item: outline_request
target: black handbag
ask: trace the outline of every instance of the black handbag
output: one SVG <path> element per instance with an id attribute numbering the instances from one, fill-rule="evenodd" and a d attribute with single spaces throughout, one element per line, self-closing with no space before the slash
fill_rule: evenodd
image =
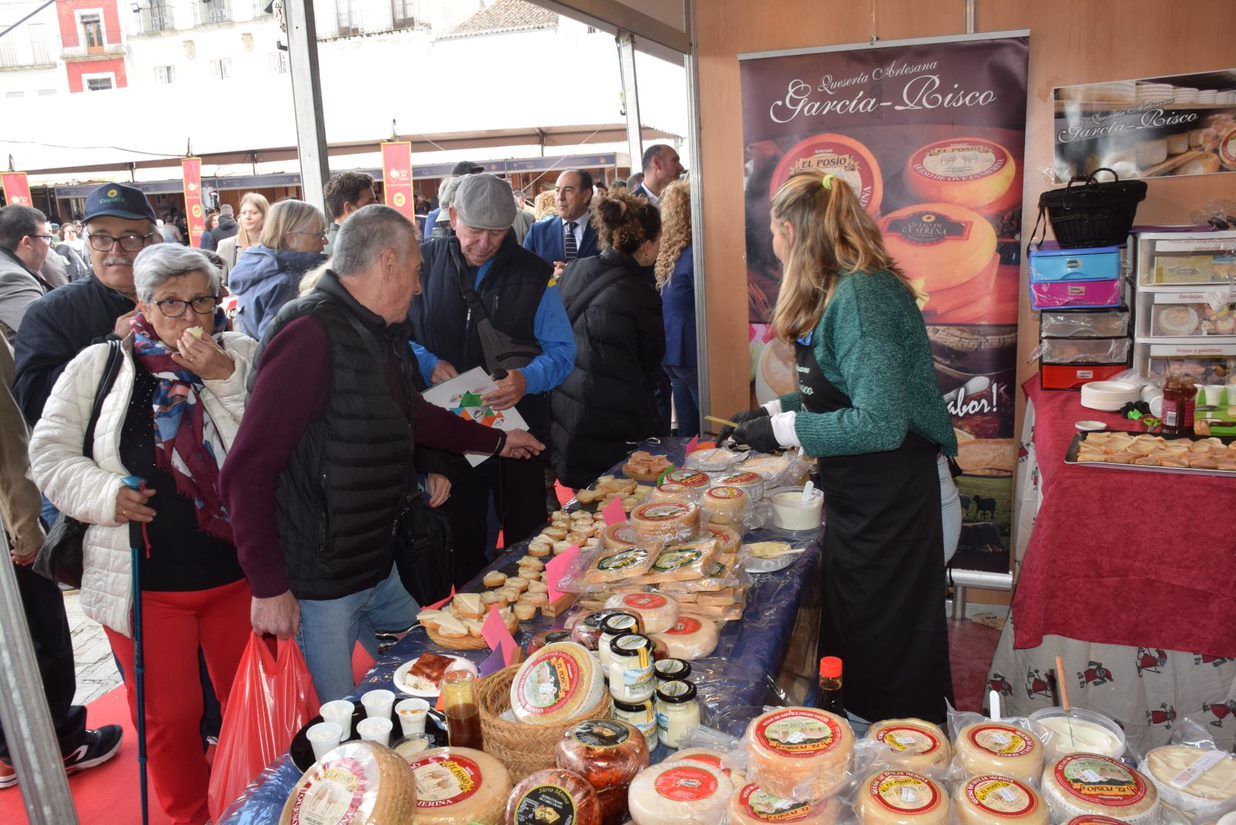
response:
<path id="1" fill-rule="evenodd" d="M 437 602 L 449 596 L 453 581 L 453 546 L 449 520 L 441 510 L 429 507 L 419 491 L 397 520 L 395 531 L 395 562 L 401 581 L 410 595 L 422 606 Z"/>
<path id="2" fill-rule="evenodd" d="M 83 570 L 83 541 L 88 525 L 61 513 L 43 541 L 33 565 L 33 570 L 38 574 L 54 582 L 80 589 Z M 87 458 L 93 459 L 93 443 L 95 431 L 103 402 L 113 387 L 119 371 L 122 357 L 120 340 L 111 340 L 105 367 L 95 394 L 83 442 L 82 453 Z"/>

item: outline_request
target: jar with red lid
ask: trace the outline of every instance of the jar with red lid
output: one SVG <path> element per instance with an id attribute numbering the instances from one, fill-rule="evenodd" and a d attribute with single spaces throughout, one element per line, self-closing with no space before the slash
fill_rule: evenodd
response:
<path id="1" fill-rule="evenodd" d="M 1180 436 L 1191 435 L 1193 431 L 1197 389 L 1192 381 L 1185 379 L 1169 378 L 1164 388 L 1162 411 L 1162 433 L 1166 435 L 1176 435 Z"/>

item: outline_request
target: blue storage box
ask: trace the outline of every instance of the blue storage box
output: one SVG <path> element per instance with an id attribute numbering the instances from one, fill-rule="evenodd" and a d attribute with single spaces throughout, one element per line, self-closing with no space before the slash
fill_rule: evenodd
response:
<path id="1" fill-rule="evenodd" d="M 1030 283 L 1053 283 L 1087 281 L 1108 281 L 1119 280 L 1121 273 L 1121 248 L 1116 246 L 1085 249 L 1061 249 L 1056 242 L 1046 242 L 1039 248 L 1029 250 Z"/>

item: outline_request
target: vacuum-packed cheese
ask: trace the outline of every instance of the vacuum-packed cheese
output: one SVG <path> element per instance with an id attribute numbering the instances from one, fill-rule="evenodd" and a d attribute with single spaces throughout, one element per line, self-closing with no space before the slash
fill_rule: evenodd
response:
<path id="1" fill-rule="evenodd" d="M 885 748 L 879 759 L 913 771 L 928 771 L 947 768 L 952 756 L 952 750 L 947 738 L 936 724 L 917 719 L 892 719 L 872 724 L 868 730 L 866 739 L 882 744 Z"/>
<path id="2" fill-rule="evenodd" d="M 581 775 L 561 769 L 549 769 L 535 772 L 519 783 L 510 794 L 505 810 L 505 825 L 602 825 L 602 813 L 596 790 Z"/>
<path id="3" fill-rule="evenodd" d="M 601 584 L 619 581 L 644 574 L 648 571 L 656 557 L 655 549 L 637 546 L 621 549 L 606 549 L 599 552 L 587 562 L 587 568 L 583 575 L 583 581 L 590 584 Z"/>
<path id="4" fill-rule="evenodd" d="M 464 822 L 477 825 L 498 825 L 502 822 L 504 809 L 511 790 L 510 776 L 505 767 L 496 759 L 481 751 L 465 748 L 437 748 L 421 752 L 411 765 L 416 785 L 416 813 L 411 822 L 415 825 L 456 825 Z"/>
<path id="5" fill-rule="evenodd" d="M 763 477 L 756 473 L 748 470 L 722 475 L 714 480 L 715 486 L 734 487 L 744 490 L 751 501 L 758 501 L 762 499 L 765 491 L 765 485 Z"/>
<path id="6" fill-rule="evenodd" d="M 853 732 L 845 719 L 825 711 L 804 707 L 788 707 L 765 713 L 755 718 L 748 728 L 745 738 L 748 760 L 748 779 L 776 796 L 801 800 L 823 799 L 837 792 L 845 783 L 854 748 Z"/>
<path id="7" fill-rule="evenodd" d="M 764 825 L 768 823 L 795 823 L 799 825 L 833 825 L 837 820 L 841 806 L 836 797 L 815 802 L 784 799 L 768 793 L 755 784 L 748 784 L 735 792 L 730 801 L 728 825 Z"/>
<path id="8" fill-rule="evenodd" d="M 709 476 L 705 473 L 697 470 L 679 469 L 666 473 L 659 481 L 658 485 L 677 484 L 697 495 L 709 486 L 711 482 Z"/>
<path id="9" fill-rule="evenodd" d="M 673 658 L 691 660 L 708 656 L 715 650 L 719 636 L 719 632 L 716 623 L 709 619 L 686 615 L 680 615 L 674 625 L 663 633 L 656 634 L 656 638 L 665 643 L 668 653 Z"/>
<path id="10" fill-rule="evenodd" d="M 511 709 L 516 719 L 529 724 L 557 724 L 577 718 L 594 707 L 601 698 L 604 690 L 603 674 L 595 659 L 584 646 L 573 642 L 558 642 L 546 646 L 532 655 L 521 665 L 512 682 L 510 690 Z"/>
<path id="11" fill-rule="evenodd" d="M 653 490 L 650 496 L 650 502 L 674 502 L 683 503 L 692 501 L 694 497 L 692 490 L 682 484 L 669 482 L 662 484 Z"/>
<path id="12" fill-rule="evenodd" d="M 705 537 L 667 544 L 649 567 L 644 581 L 651 584 L 658 584 L 702 579 L 711 568 L 716 555 L 717 540 L 706 533 Z"/>
<path id="13" fill-rule="evenodd" d="M 334 749 L 307 771 L 295 785 L 282 811 L 279 825 L 378 825 L 410 821 L 416 810 L 416 781 L 407 764 L 393 752 L 369 742 L 347 742 Z"/>
<path id="14" fill-rule="evenodd" d="M 745 491 L 737 487 L 713 486 L 702 495 L 700 506 L 702 516 L 709 523 L 732 525 L 741 523 L 743 515 L 748 506 L 749 500 Z"/>
<path id="15" fill-rule="evenodd" d="M 699 523 L 699 508 L 693 504 L 687 503 L 668 502 L 666 503 L 650 503 L 639 505 L 630 514 L 630 523 L 637 535 L 646 538 L 673 539 L 693 535 Z"/>
<path id="16" fill-rule="evenodd" d="M 1048 807 L 1034 788 L 1013 778 L 995 775 L 986 775 L 972 778 L 958 788 L 955 801 L 960 825 L 1048 825 Z"/>
<path id="17" fill-rule="evenodd" d="M 1236 807 L 1236 756 L 1224 751 L 1176 745 L 1169 745 L 1149 750 L 1140 768 L 1153 782 L 1164 802 L 1195 818 L 1210 820 L 1222 813 Z"/>
<path id="18" fill-rule="evenodd" d="M 647 541 L 637 534 L 631 525 L 627 522 L 619 522 L 608 526 L 603 530 L 601 543 L 604 547 L 616 550 L 647 546 Z"/>
<path id="19" fill-rule="evenodd" d="M 710 524 L 705 527 L 707 532 L 716 538 L 718 542 L 717 552 L 719 557 L 727 557 L 738 552 L 741 545 L 742 534 L 731 526 Z"/>
<path id="20" fill-rule="evenodd" d="M 856 810 L 862 825 L 948 825 L 950 804 L 948 795 L 940 785 L 928 777 L 908 771 L 894 770 L 881 772 L 868 776 L 859 789 Z"/>
<path id="21" fill-rule="evenodd" d="M 997 722 L 984 721 L 965 727 L 959 733 L 954 746 L 968 777 L 991 773 L 1013 777 L 1032 784 L 1042 772 L 1044 760 L 1042 745 L 1034 734 L 1014 726 Z"/>
<path id="22" fill-rule="evenodd" d="M 719 771 L 727 777 L 736 788 L 741 788 L 747 784 L 744 772 L 723 765 L 723 753 L 707 748 L 687 748 L 678 750 L 666 757 L 665 762 L 685 760 L 702 763 Z"/>
<path id="23" fill-rule="evenodd" d="M 627 796 L 631 819 L 638 825 L 713 825 L 723 821 L 733 789 L 731 781 L 721 773 L 703 764 L 678 762 L 663 763 L 644 769 L 632 782 Z"/>
<path id="24" fill-rule="evenodd" d="M 1094 754 L 1071 754 L 1060 759 L 1044 771 L 1042 777 L 1042 792 L 1056 819 L 1062 820 L 1086 814 L 1096 814 L 1111 817 L 1127 823 L 1141 823 L 1153 821 L 1159 812 L 1159 801 L 1157 789 L 1144 775 L 1114 759 Z"/>
<path id="25" fill-rule="evenodd" d="M 667 596 L 656 593 L 634 593 L 630 594 L 617 594 L 609 598 L 605 603 L 604 608 L 634 613 L 640 618 L 644 633 L 649 634 L 663 633 L 674 625 L 678 618 L 679 608 L 675 600 Z"/>
<path id="26" fill-rule="evenodd" d="M 646 739 L 641 733 L 628 723 L 616 720 L 587 720 L 568 730 L 556 746 L 555 759 L 557 767 L 581 775 L 598 791 L 627 786 L 637 773 L 648 766 L 650 757 Z"/>

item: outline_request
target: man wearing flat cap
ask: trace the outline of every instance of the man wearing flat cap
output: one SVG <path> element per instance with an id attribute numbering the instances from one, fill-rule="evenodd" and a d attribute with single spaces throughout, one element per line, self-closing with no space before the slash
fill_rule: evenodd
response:
<path id="1" fill-rule="evenodd" d="M 422 245 L 424 294 L 412 307 L 413 347 L 423 379 L 435 385 L 479 366 L 495 378 L 498 389 L 482 397 L 484 403 L 499 411 L 515 407 L 538 439 L 546 441 L 549 425 L 549 393 L 565 380 L 574 362 L 574 337 L 556 286 L 551 286 L 551 265 L 517 244 L 511 229 L 516 209 L 508 182 L 489 174 L 473 174 L 461 179 L 448 212 L 455 236 L 429 240 Z M 488 510 L 492 498 L 507 547 L 532 535 L 547 519 L 544 473 L 545 456 L 527 462 L 490 458 L 454 481 L 451 498 L 442 506 L 451 522 L 455 551 L 455 582 L 465 584 L 486 564 Z"/>

